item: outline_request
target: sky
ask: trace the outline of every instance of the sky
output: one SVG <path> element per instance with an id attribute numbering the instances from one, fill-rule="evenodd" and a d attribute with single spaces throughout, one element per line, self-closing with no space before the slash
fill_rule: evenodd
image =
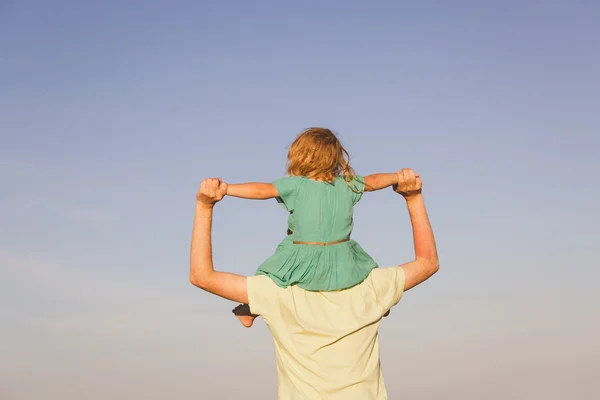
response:
<path id="1" fill-rule="evenodd" d="M 426 202 L 438 244 L 440 271 L 430 280 L 408 293 L 380 327 L 382 365 L 390 399 L 597 399 L 600 395 L 600 316 L 598 228 L 600 153 L 600 4 L 592 1 L 325 1 L 66 1 L 0 0 L 0 396 L 3 400 L 56 399 L 268 399 L 277 396 L 273 342 L 263 321 L 245 330 L 230 313 L 235 304 L 203 292 L 189 283 L 189 248 L 197 188 L 203 178 L 217 176 L 228 182 L 271 181 L 284 175 L 287 147 L 304 127 L 323 126 L 336 131 L 350 154 L 353 167 L 361 175 L 410 167 L 422 175 Z M 216 268 L 250 276 L 286 234 L 286 215 L 276 202 L 227 198 L 214 209 L 214 258 Z M 412 260 L 413 254 L 408 214 L 401 198 L 390 190 L 366 194 L 356 208 L 354 237 L 383 268 Z"/>

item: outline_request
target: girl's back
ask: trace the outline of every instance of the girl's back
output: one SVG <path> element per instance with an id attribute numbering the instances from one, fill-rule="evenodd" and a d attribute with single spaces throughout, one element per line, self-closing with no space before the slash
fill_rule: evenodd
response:
<path id="1" fill-rule="evenodd" d="M 279 195 L 277 199 L 289 213 L 288 228 L 292 233 L 280 243 L 275 253 L 260 266 L 257 273 L 270 276 L 280 286 L 297 285 L 307 290 L 316 291 L 328 291 L 349 288 L 361 282 L 377 264 L 350 236 L 353 228 L 353 207 L 361 198 L 364 188 L 364 181 L 360 176 L 348 183 L 341 177 L 336 177 L 330 182 L 315 180 L 300 175 L 276 180 L 272 183 Z"/>
<path id="2" fill-rule="evenodd" d="M 273 183 L 280 195 L 279 200 L 290 213 L 288 224 L 290 229 L 293 233 L 293 240 L 305 242 L 333 242 L 349 238 L 353 227 L 353 207 L 361 198 L 364 188 L 363 180 L 358 176 L 350 185 L 341 177 L 337 177 L 331 182 L 319 181 L 300 176 L 296 177 L 281 178 Z"/>

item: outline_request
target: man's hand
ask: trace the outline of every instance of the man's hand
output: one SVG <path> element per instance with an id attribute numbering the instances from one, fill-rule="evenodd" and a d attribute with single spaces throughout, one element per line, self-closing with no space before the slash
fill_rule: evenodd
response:
<path id="1" fill-rule="evenodd" d="M 407 199 L 420 194 L 422 190 L 422 182 L 418 174 L 415 174 L 413 170 L 408 168 L 405 168 L 397 172 L 398 178 L 398 184 L 393 186 L 393 190 L 401 195 Z"/>
<path id="2" fill-rule="evenodd" d="M 196 196 L 198 202 L 207 207 L 211 208 L 226 195 L 227 191 L 227 183 L 223 182 L 220 178 L 209 178 L 202 181 L 200 188 Z"/>

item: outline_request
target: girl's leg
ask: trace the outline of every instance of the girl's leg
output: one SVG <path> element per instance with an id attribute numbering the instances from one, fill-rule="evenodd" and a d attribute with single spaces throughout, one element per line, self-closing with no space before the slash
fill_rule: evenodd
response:
<path id="1" fill-rule="evenodd" d="M 248 328 L 252 326 L 255 319 L 256 319 L 257 315 L 252 314 L 248 304 L 240 304 L 232 310 L 233 314 L 239 319 L 243 326 Z M 294 233 L 288 228 L 287 233 L 288 236 Z"/>
<path id="2" fill-rule="evenodd" d="M 248 328 L 251 327 L 257 315 L 252 314 L 248 304 L 240 304 L 232 310 L 233 314 L 239 319 L 243 326 Z"/>

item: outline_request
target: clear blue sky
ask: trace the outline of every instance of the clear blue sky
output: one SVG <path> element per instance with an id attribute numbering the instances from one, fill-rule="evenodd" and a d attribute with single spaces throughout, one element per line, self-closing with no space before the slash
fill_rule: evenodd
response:
<path id="1" fill-rule="evenodd" d="M 5 399 L 158 399 L 275 398 L 276 376 L 271 338 L 263 322 L 245 331 L 230 313 L 234 304 L 206 294 L 188 283 L 189 250 L 195 195 L 201 179 L 216 175 L 229 182 L 270 181 L 283 175 L 287 147 L 302 128 L 325 125 L 339 133 L 360 175 L 411 167 L 421 174 L 441 259 L 441 270 L 432 280 L 408 294 L 381 327 L 382 361 L 391 398 L 432 399 L 592 399 L 600 366 L 598 212 L 600 160 L 600 6 L 594 1 L 431 1 L 411 2 L 303 1 L 176 1 L 4 1 L 0 2 L 0 314 L 0 398 Z M 216 267 L 251 275 L 285 234 L 286 213 L 273 201 L 257 202 L 226 198 L 216 209 L 214 233 Z M 411 260 L 411 235 L 403 202 L 389 190 L 366 195 L 356 209 L 354 238 L 384 267 Z"/>

